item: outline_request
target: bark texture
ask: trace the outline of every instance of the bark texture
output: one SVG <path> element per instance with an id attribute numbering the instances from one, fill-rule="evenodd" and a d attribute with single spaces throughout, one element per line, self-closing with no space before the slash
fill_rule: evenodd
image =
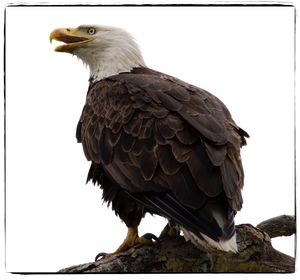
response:
<path id="1" fill-rule="evenodd" d="M 290 273 L 295 271 L 295 259 L 276 250 L 272 246 L 270 238 L 280 236 L 288 236 L 294 234 L 296 230 L 295 217 L 283 215 L 268 220 L 261 223 L 256 227 L 249 224 L 244 224 L 236 226 L 239 253 L 235 254 L 218 251 L 205 252 L 198 249 L 189 242 L 185 242 L 184 237 L 174 238 L 166 238 L 151 246 L 134 247 L 126 251 L 113 256 L 102 259 L 98 261 L 74 266 L 60 270 L 59 273 L 132 273 L 137 272 L 141 273 L 158 272 L 162 273 L 165 272 L 285 272 Z"/>

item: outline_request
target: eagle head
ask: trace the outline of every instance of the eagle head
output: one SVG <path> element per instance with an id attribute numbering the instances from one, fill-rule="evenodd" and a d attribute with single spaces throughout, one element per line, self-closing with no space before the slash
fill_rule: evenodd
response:
<path id="1" fill-rule="evenodd" d="M 54 51 L 61 52 L 66 52 L 76 56 L 89 66 L 91 79 L 93 81 L 97 81 L 110 76 L 118 74 L 122 72 L 129 72 L 135 67 L 144 67 L 145 64 L 139 48 L 134 39 L 128 32 L 120 28 L 106 26 L 92 25 L 82 25 L 76 28 L 58 28 L 52 31 L 50 35 L 50 43 L 53 40 L 59 41 L 65 43 L 56 47 Z"/>

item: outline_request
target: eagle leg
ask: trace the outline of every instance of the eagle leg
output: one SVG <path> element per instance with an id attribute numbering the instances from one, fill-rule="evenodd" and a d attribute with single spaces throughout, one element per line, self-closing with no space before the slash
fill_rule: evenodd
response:
<path id="1" fill-rule="evenodd" d="M 147 233 L 139 238 L 138 234 L 138 227 L 128 227 L 127 235 L 123 242 L 114 253 L 100 253 L 95 257 L 95 261 L 97 261 L 101 258 L 104 258 L 112 256 L 125 251 L 137 245 L 152 245 L 153 243 L 152 239 L 153 240 L 157 242 L 160 240 L 153 234 L 149 233 Z"/>

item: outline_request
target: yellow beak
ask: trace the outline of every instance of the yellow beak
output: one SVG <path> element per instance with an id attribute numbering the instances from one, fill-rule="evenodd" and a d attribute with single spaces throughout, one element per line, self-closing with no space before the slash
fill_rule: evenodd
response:
<path id="1" fill-rule="evenodd" d="M 53 40 L 59 41 L 65 43 L 65 44 L 57 46 L 54 51 L 61 52 L 65 52 L 72 53 L 76 48 L 80 47 L 93 40 L 94 38 L 90 35 L 84 32 L 77 29 L 71 28 L 60 28 L 53 30 L 50 35 L 50 43 Z"/>

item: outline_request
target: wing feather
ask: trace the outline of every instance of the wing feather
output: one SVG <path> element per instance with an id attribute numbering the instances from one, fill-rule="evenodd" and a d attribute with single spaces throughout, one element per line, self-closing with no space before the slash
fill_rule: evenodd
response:
<path id="1" fill-rule="evenodd" d="M 159 164 L 163 171 L 166 175 L 173 175 L 177 173 L 180 169 L 182 167 L 182 163 L 178 162 L 172 152 L 171 146 L 169 145 L 158 145 L 155 151 Z"/>
<path id="2" fill-rule="evenodd" d="M 197 144 L 193 150 L 190 154 L 189 160 L 187 162 L 190 171 L 196 183 L 203 192 L 209 197 L 215 197 L 219 195 L 223 191 L 223 187 L 221 175 L 219 169 L 211 164 L 208 157 L 205 152 L 203 147 L 201 144 Z"/>

